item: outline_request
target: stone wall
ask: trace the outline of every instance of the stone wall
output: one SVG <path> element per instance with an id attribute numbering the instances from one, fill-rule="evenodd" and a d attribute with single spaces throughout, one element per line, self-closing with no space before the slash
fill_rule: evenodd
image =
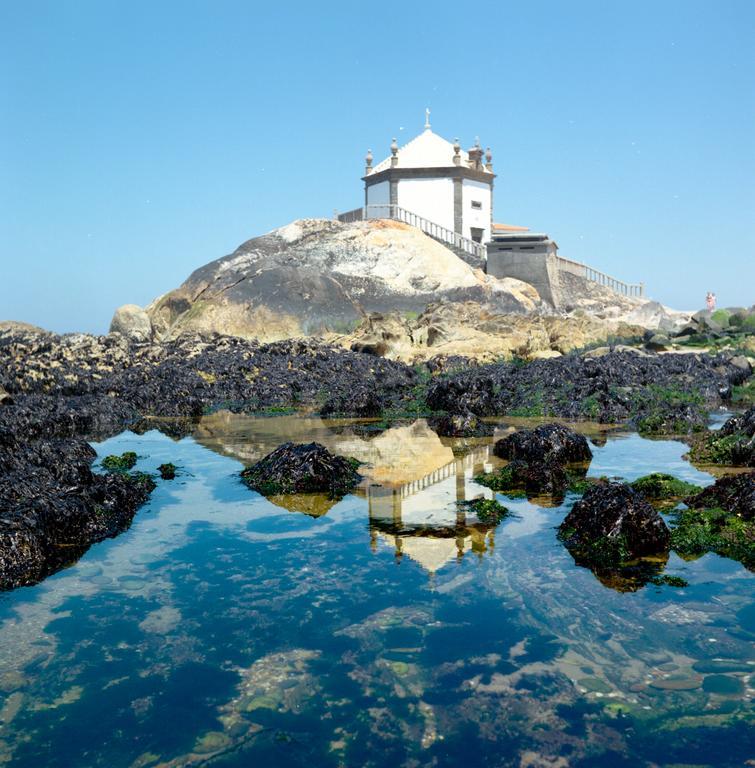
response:
<path id="1" fill-rule="evenodd" d="M 498 247 L 498 243 L 492 242 L 488 244 L 487 273 L 498 278 L 509 277 L 518 279 L 528 283 L 536 289 L 543 300 L 558 308 L 561 303 L 561 298 L 559 288 L 559 260 L 554 250 L 545 244 L 539 245 L 532 250 L 521 251 L 517 250 L 504 250 Z"/>

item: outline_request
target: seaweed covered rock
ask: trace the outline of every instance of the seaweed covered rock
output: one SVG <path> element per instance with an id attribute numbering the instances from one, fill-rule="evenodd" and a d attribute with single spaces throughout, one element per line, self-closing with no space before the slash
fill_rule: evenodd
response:
<path id="1" fill-rule="evenodd" d="M 171 480 L 175 479 L 177 470 L 178 468 L 171 462 L 160 464 L 157 468 L 162 480 Z"/>
<path id="2" fill-rule="evenodd" d="M 472 413 L 468 411 L 463 413 L 451 414 L 442 414 L 430 418 L 428 422 L 430 427 L 441 437 L 477 437 L 491 435 L 493 431 L 493 425 L 485 423 Z"/>
<path id="3" fill-rule="evenodd" d="M 628 485 L 616 482 L 606 482 L 593 485 L 573 507 L 559 528 L 559 533 L 569 549 L 576 551 L 587 561 L 620 562 L 665 551 L 669 545 L 669 532 L 662 518 L 641 494 Z"/>
<path id="4" fill-rule="evenodd" d="M 561 464 L 590 461 L 592 453 L 584 436 L 561 424 L 554 423 L 541 425 L 531 430 L 520 430 L 499 440 L 495 443 L 493 451 L 496 456 L 506 459 L 533 462 L 542 462 L 550 459 Z"/>
<path id="5" fill-rule="evenodd" d="M 702 398 L 695 394 L 667 393 L 656 394 L 655 388 L 649 388 L 651 396 L 643 395 L 636 406 L 636 415 L 629 421 L 641 435 L 683 435 L 705 431 L 708 417 Z M 723 399 L 726 389 L 720 391 Z"/>
<path id="6" fill-rule="evenodd" d="M 552 458 L 547 458 L 543 461 L 529 462 L 517 459 L 510 462 L 495 472 L 478 476 L 475 481 L 497 491 L 523 491 L 528 494 L 549 494 L 555 496 L 562 496 L 569 484 L 569 478 L 563 465 Z"/>
<path id="7" fill-rule="evenodd" d="M 327 416 L 347 415 L 354 417 L 369 418 L 379 416 L 385 405 L 377 391 L 373 388 L 362 386 L 356 386 L 352 392 L 339 394 L 329 397 L 320 409 L 320 415 Z"/>
<path id="8" fill-rule="evenodd" d="M 751 570 L 755 570 L 755 521 L 751 515 L 748 519 L 720 508 L 690 508 L 676 510 L 673 514 L 674 524 L 671 533 L 671 543 L 674 550 L 683 558 L 695 558 L 709 552 L 738 561 Z"/>
<path id="9" fill-rule="evenodd" d="M 690 457 L 692 461 L 701 464 L 718 464 L 732 466 L 755 467 L 755 406 L 743 413 L 729 418 L 720 430 L 711 430 L 691 441 Z"/>
<path id="10" fill-rule="evenodd" d="M 356 471 L 357 462 L 331 453 L 319 443 L 299 444 L 287 442 L 241 473 L 244 482 L 251 488 L 266 496 L 297 493 L 326 492 L 335 497 L 343 496 L 354 488 L 362 478 Z"/>
<path id="11" fill-rule="evenodd" d="M 671 475 L 664 473 L 653 473 L 637 479 L 630 484 L 633 489 L 640 492 L 645 498 L 655 501 L 671 501 L 679 499 L 699 491 L 701 487 L 678 479 Z"/>
<path id="12" fill-rule="evenodd" d="M 129 526 L 137 509 L 146 501 L 152 486 L 141 477 L 119 472 L 106 475 L 93 474 L 90 468 L 96 453 L 81 439 L 38 439 L 27 441 L 17 439 L 9 429 L 0 426 L 0 566 L 0 590 L 36 582 L 79 557 L 91 544 L 121 532 Z"/>
<path id="13" fill-rule="evenodd" d="M 511 511 L 494 499 L 477 498 L 472 500 L 467 500 L 458 502 L 459 509 L 464 513 L 471 512 L 478 520 L 482 525 L 497 525 L 504 519 L 510 515 Z"/>
<path id="14" fill-rule="evenodd" d="M 626 351 L 613 351 L 598 357 L 567 355 L 554 359 L 481 365 L 433 378 L 428 387 L 426 399 L 431 409 L 458 413 L 462 399 L 467 408 L 479 416 L 502 415 L 590 419 L 605 423 L 616 423 L 634 419 L 639 429 L 647 433 L 689 433 L 704 426 L 707 410 L 731 398 L 732 388 L 750 375 L 725 355 L 674 355 L 638 354 Z"/>
<path id="15" fill-rule="evenodd" d="M 715 483 L 693 496 L 686 498 L 685 502 L 688 507 L 697 509 L 706 508 L 717 508 L 738 516 L 747 521 L 755 520 L 755 472 L 742 474 L 728 475 L 717 479 Z"/>

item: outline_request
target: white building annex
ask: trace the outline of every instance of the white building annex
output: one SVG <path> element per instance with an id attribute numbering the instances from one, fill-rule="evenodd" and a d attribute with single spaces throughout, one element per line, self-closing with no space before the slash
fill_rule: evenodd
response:
<path id="1" fill-rule="evenodd" d="M 400 148 L 393 138 L 390 156 L 373 167 L 372 151 L 367 152 L 364 181 L 366 213 L 369 218 L 390 217 L 389 206 L 396 206 L 476 243 L 486 243 L 491 239 L 494 175 L 490 148 L 484 153 L 478 142 L 468 151 L 462 150 L 457 138 L 453 144 L 432 131 L 427 110 L 424 132 Z"/>

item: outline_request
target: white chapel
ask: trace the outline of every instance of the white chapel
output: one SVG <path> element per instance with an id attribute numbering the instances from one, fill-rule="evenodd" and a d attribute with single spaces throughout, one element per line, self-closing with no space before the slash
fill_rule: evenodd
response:
<path id="1" fill-rule="evenodd" d="M 477 243 L 486 243 L 491 239 L 494 177 L 490 148 L 483 152 L 478 140 L 473 147 L 466 151 L 462 150 L 457 138 L 452 144 L 432 131 L 427 110 L 424 131 L 400 148 L 394 138 L 391 144 L 389 157 L 373 166 L 372 152 L 368 150 L 364 177 L 366 216 L 371 219 L 385 216 L 389 206 L 398 207 Z"/>

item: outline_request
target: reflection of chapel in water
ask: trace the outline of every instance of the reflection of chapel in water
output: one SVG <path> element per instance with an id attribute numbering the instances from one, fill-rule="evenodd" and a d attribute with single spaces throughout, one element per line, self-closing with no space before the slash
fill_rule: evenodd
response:
<path id="1" fill-rule="evenodd" d="M 441 440 L 424 419 L 391 427 L 376 434 L 364 434 L 347 422 L 339 424 L 315 417 L 287 416 L 268 418 L 234 415 L 220 412 L 203 418 L 195 431 L 195 439 L 212 450 L 241 460 L 248 464 L 261 458 L 285 440 L 305 441 L 316 440 L 336 454 L 354 457 L 363 463 L 359 470 L 366 480 L 355 492 L 368 500 L 370 537 L 373 551 L 381 545 L 391 547 L 399 559 L 406 555 L 431 573 L 471 552 L 481 554 L 494 548 L 494 526 L 482 524 L 470 510 L 459 507 L 458 502 L 482 497 L 495 498 L 492 491 L 475 483 L 473 478 L 484 471 L 485 464 L 491 460 L 490 445 L 477 445 L 462 457 L 455 457 L 450 442 Z M 292 496 L 270 497 L 269 501 L 278 506 L 315 517 L 326 515 L 337 502 L 323 494 L 303 494 Z"/>
<path id="2" fill-rule="evenodd" d="M 490 446 L 481 446 L 462 457 L 455 458 L 416 479 L 401 484 L 369 482 L 365 490 L 368 503 L 371 546 L 375 552 L 381 542 L 393 548 L 397 559 L 407 555 L 432 574 L 453 560 L 459 560 L 470 550 L 480 555 L 494 548 L 494 526 L 485 525 L 478 520 L 471 511 L 458 503 L 481 497 L 493 498 L 493 492 L 475 483 L 473 478 L 481 473 L 490 456 Z"/>

